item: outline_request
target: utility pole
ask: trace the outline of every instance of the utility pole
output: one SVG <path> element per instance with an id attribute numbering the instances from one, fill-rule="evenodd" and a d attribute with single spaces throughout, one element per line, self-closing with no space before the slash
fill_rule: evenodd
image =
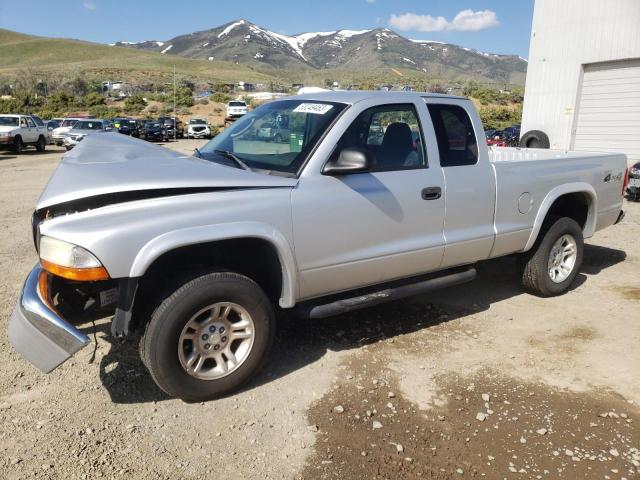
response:
<path id="1" fill-rule="evenodd" d="M 176 141 L 177 137 L 177 121 L 176 100 L 176 67 L 174 63 L 173 85 L 173 102 L 174 124 L 174 141 Z"/>

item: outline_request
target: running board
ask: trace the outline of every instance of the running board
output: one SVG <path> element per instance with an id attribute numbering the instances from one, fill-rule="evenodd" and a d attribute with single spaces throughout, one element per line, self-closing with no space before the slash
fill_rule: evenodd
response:
<path id="1" fill-rule="evenodd" d="M 341 298 L 326 304 L 317 304 L 318 299 L 315 304 L 305 303 L 296 307 L 296 315 L 306 318 L 316 319 L 329 317 L 364 308 L 416 295 L 422 294 L 442 288 L 457 285 L 471 281 L 476 278 L 476 271 L 474 267 L 465 270 L 407 284 L 389 287 L 348 298 Z"/>

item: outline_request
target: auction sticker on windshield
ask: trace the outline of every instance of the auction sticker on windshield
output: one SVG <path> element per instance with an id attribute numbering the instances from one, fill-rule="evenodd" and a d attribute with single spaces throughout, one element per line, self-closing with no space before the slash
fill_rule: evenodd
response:
<path id="1" fill-rule="evenodd" d="M 293 112 L 300 113 L 306 113 L 319 114 L 323 115 L 333 108 L 333 106 L 328 104 L 308 103 L 302 103 L 293 110 Z"/>

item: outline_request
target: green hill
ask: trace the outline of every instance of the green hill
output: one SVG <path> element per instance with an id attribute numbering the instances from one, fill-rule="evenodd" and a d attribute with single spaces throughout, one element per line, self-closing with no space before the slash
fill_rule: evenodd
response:
<path id="1" fill-rule="evenodd" d="M 229 62 L 187 59 L 175 56 L 170 57 L 163 54 L 69 39 L 60 39 L 37 37 L 0 29 L 0 78 L 15 78 L 26 70 L 36 73 L 62 73 L 70 71 L 79 71 L 89 76 L 121 76 L 128 80 L 162 78 L 172 76 L 174 64 L 179 75 L 189 77 L 195 80 L 230 82 L 242 80 L 252 82 L 269 82 L 275 80 L 273 76 L 255 71 L 247 67 Z"/>

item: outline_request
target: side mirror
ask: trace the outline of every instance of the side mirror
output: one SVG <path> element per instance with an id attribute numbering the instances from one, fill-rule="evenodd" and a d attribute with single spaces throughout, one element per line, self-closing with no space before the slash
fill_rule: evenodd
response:
<path id="1" fill-rule="evenodd" d="M 373 168 L 373 161 L 370 152 L 364 149 L 355 147 L 341 149 L 337 158 L 333 158 L 327 162 L 322 172 L 324 175 L 337 175 L 367 172 Z"/>

